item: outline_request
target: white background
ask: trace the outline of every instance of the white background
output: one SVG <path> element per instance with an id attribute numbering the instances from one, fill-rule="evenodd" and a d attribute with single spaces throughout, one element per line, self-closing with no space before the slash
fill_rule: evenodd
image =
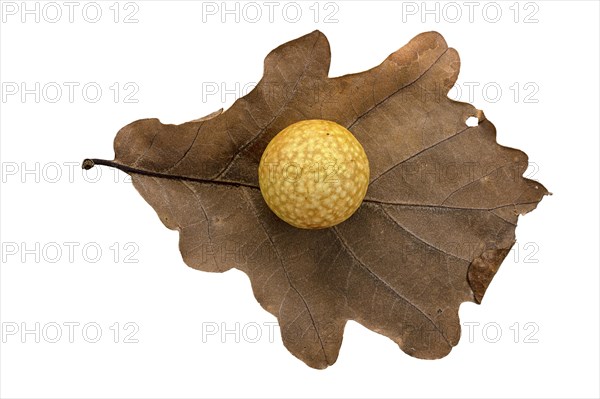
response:
<path id="1" fill-rule="evenodd" d="M 279 3 L 270 22 L 266 3 L 258 2 L 263 18 L 252 24 L 256 11 L 239 3 L 239 24 L 231 14 L 221 23 L 222 2 L 204 4 L 204 11 L 218 9 L 215 15 L 204 14 L 202 2 L 136 1 L 133 6 L 100 1 L 102 16 L 96 24 L 82 18 L 83 1 L 78 4 L 69 23 L 68 7 L 58 1 L 63 19 L 51 24 L 56 10 L 39 3 L 40 22 L 31 14 L 21 21 L 21 2 L 2 16 L 0 77 L 3 84 L 1 111 L 1 239 L 3 244 L 0 305 L 2 326 L 0 395 L 6 397 L 276 397 L 599 397 L 598 265 L 599 9 L 598 2 L 515 2 L 477 3 L 471 16 L 465 2 L 426 4 L 435 14 L 424 14 L 422 2 L 370 2 L 298 3 L 303 15 L 293 24 L 294 10 Z M 498 143 L 527 151 L 533 165 L 527 173 L 554 193 L 518 222 L 516 249 L 508 256 L 480 305 L 465 303 L 460 310 L 461 322 L 476 325 L 472 336 L 465 327 L 459 345 L 444 359 L 430 362 L 409 357 L 388 339 L 349 321 L 337 363 L 324 371 L 312 370 L 284 349 L 277 328 L 272 339 L 267 335 L 275 319 L 255 302 L 247 276 L 235 270 L 222 274 L 203 273 L 187 268 L 180 258 L 177 233 L 167 229 L 122 174 L 98 167 L 86 174 L 72 164 L 88 157 L 113 159 L 112 140 L 120 127 L 138 118 L 157 117 L 164 123 L 182 123 L 231 104 L 247 84 L 260 80 L 264 56 L 277 45 L 319 28 L 329 39 L 332 51 L 331 77 L 372 68 L 421 31 L 436 30 L 461 54 L 461 100 L 475 103 L 498 128 Z M 82 87 L 89 82 L 99 85 L 103 94 L 94 104 L 82 95 Z M 40 98 L 7 93 L 24 82 L 30 90 L 40 81 Z M 81 332 L 86 322 L 103 329 L 98 343 L 89 343 L 96 331 Z M 37 322 L 42 330 L 37 344 L 35 334 L 20 335 L 22 327 L 34 329 Z M 65 322 L 80 323 L 70 343 Z M 63 86 L 61 100 L 50 102 L 56 95 L 50 82 Z M 78 83 L 71 103 L 65 81 Z M 126 102 L 125 96 L 137 87 L 137 103 Z M 62 338 L 51 344 L 56 332 L 53 322 L 61 326 Z M 202 331 L 215 326 L 220 330 L 209 337 Z M 222 328 L 237 329 L 240 333 L 222 335 Z M 122 21 L 132 11 L 137 24 Z M 259 342 L 252 343 L 258 324 L 261 328 Z M 138 343 L 125 343 L 129 331 Z M 87 7 L 88 19 L 94 18 L 94 10 Z M 66 245 L 75 246 L 72 260 Z M 120 89 L 115 104 L 115 81 Z M 89 182 L 101 171 L 98 183 Z M 220 91 L 210 96 L 207 87 Z M 472 97 L 467 87 L 476 85 Z"/>

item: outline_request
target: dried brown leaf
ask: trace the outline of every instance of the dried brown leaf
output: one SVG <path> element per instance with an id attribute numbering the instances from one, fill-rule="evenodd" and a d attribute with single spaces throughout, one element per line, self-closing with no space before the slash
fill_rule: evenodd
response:
<path id="1" fill-rule="evenodd" d="M 346 321 L 351 319 L 395 341 L 408 355 L 432 360 L 447 355 L 460 338 L 459 305 L 466 301 L 480 302 L 497 269 L 514 243 L 518 215 L 531 211 L 548 192 L 541 184 L 521 177 L 529 162 L 522 151 L 497 145 L 495 127 L 472 105 L 450 100 L 446 95 L 456 81 L 460 64 L 457 52 L 436 32 L 421 33 L 372 70 L 329 79 L 330 51 L 326 37 L 317 31 L 277 47 L 266 57 L 263 78 L 252 92 L 237 100 L 230 109 L 179 125 L 166 125 L 155 119 L 138 120 L 122 128 L 115 139 L 115 161 L 85 160 L 84 168 L 103 163 L 131 174 L 134 185 L 168 228 L 180 231 L 180 251 L 187 266 L 214 273 L 236 268 L 248 273 L 257 302 L 278 318 L 284 345 L 310 367 L 323 368 L 336 362 Z M 334 227 L 321 230 L 303 230 L 292 227 L 275 216 L 265 204 L 258 187 L 257 167 L 263 151 L 273 136 L 287 126 L 302 119 L 328 119 L 347 127 L 362 144 L 370 161 L 371 181 L 364 203 L 350 219 Z M 479 124 L 469 128 L 465 122 L 471 116 L 477 117 Z"/>

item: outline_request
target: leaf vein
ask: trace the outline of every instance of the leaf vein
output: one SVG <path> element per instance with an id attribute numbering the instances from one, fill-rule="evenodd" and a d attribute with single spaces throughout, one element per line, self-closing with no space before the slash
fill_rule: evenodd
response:
<path id="1" fill-rule="evenodd" d="M 308 313 L 313 327 L 318 338 L 322 352 L 323 352 L 324 358 L 327 364 L 331 364 L 328 359 L 323 342 L 312 313 L 306 300 L 292 282 L 283 260 L 273 240 L 267 231 L 261 219 L 257 213 L 255 208 L 253 202 L 244 189 L 240 190 L 252 210 L 254 215 L 262 229 L 264 233 L 267 237 L 274 251 L 290 287 L 294 290 L 303 303 L 304 307 Z"/>
<path id="2" fill-rule="evenodd" d="M 359 259 L 353 250 L 352 250 L 341 236 L 336 226 L 332 227 L 332 229 L 338 240 L 345 249 L 347 253 L 351 255 L 361 267 L 365 269 L 375 280 L 381 283 L 398 298 L 400 299 L 425 317 L 434 327 L 440 334 L 448 344 L 448 345 L 452 346 L 448 339 L 440 328 L 431 318 L 428 314 L 401 294 L 390 285 L 390 284 L 375 273 L 363 262 Z"/>

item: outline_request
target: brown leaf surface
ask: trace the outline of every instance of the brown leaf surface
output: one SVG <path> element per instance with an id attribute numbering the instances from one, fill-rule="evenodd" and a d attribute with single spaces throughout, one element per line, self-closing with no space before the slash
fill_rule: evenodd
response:
<path id="1" fill-rule="evenodd" d="M 547 191 L 541 184 L 521 177 L 528 164 L 524 152 L 497 145 L 495 127 L 473 106 L 448 99 L 447 94 L 457 79 L 460 63 L 456 50 L 448 48 L 442 36 L 434 32 L 421 33 L 370 71 L 329 79 L 330 50 L 326 36 L 316 31 L 275 48 L 266 58 L 263 78 L 252 92 L 237 100 L 230 109 L 179 125 L 164 125 L 157 119 L 138 120 L 122 128 L 114 141 L 115 161 L 85 160 L 84 167 L 102 164 L 120 168 L 131 175 L 135 186 L 168 228 L 180 231 L 180 251 L 187 266 L 214 273 L 236 268 L 248 273 L 257 302 L 278 318 L 284 345 L 310 367 L 323 368 L 336 362 L 346 321 L 353 320 L 395 341 L 404 352 L 419 358 L 434 359 L 447 355 L 460 338 L 459 305 L 466 301 L 480 302 L 494 274 L 514 243 L 517 216 L 533 210 Z M 288 125 L 303 119 L 330 119 L 348 128 L 364 147 L 370 162 L 371 180 L 365 201 L 351 218 L 335 227 L 321 230 L 303 230 L 292 227 L 275 216 L 266 205 L 258 188 L 257 168 L 262 152 L 273 136 Z M 478 118 L 479 125 L 468 128 L 465 122 L 470 115 Z"/>

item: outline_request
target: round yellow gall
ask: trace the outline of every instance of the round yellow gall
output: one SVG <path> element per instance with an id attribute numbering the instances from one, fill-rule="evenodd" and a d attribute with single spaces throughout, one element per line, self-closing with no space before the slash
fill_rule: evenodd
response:
<path id="1" fill-rule="evenodd" d="M 270 209 L 281 219 L 298 228 L 315 229 L 330 227 L 340 223 L 348 218 L 359 208 L 366 193 L 369 181 L 369 163 L 363 148 L 350 131 L 335 122 L 324 120 L 304 120 L 288 126 L 274 137 L 266 147 L 259 164 L 259 183 L 261 192 Z"/>

